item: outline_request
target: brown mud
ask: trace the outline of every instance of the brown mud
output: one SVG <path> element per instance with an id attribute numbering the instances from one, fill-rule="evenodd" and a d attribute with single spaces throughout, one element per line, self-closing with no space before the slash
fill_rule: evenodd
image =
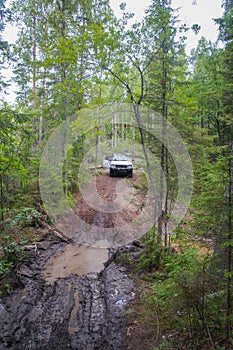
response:
<path id="1" fill-rule="evenodd" d="M 133 281 L 127 274 L 126 268 L 115 264 L 115 258 L 119 251 L 138 252 L 141 248 L 135 243 L 112 249 L 107 241 L 101 240 L 90 246 L 83 246 L 74 240 L 70 242 L 63 242 L 58 237 L 52 236 L 47 241 L 30 250 L 30 257 L 19 263 L 17 272 L 20 287 L 15 289 L 11 294 L 0 299 L 0 350 L 10 349 L 15 350 L 64 350 L 68 349 L 87 350 L 121 350 L 132 349 L 127 339 L 127 325 L 124 314 L 135 297 L 137 289 Z M 112 227 L 129 222 L 140 212 L 140 207 L 144 202 L 145 190 L 137 192 L 132 203 L 120 213 L 100 213 L 86 204 L 80 193 L 76 196 L 77 204 L 75 211 L 83 220 L 98 227 Z M 97 186 L 100 195 L 110 202 L 115 199 L 117 183 L 122 179 L 111 178 L 105 173 L 98 177 Z M 133 178 L 128 181 L 135 182 L 139 181 L 135 173 Z"/>
<path id="2" fill-rule="evenodd" d="M 130 184 L 132 188 L 128 187 L 127 190 L 132 192 L 128 196 L 134 198 L 128 204 L 126 208 L 113 213 L 109 212 L 101 212 L 88 205 L 81 193 L 78 193 L 75 198 L 77 203 L 76 207 L 74 209 L 75 213 L 83 220 L 89 224 L 93 224 L 99 227 L 107 228 L 112 227 L 120 227 L 126 225 L 130 223 L 137 218 L 140 214 L 145 202 L 146 198 L 147 191 L 146 187 L 134 191 L 136 193 L 133 193 L 133 187 L 137 185 L 142 182 L 138 173 L 134 172 L 133 177 L 129 178 L 109 177 L 109 170 L 104 170 L 101 176 L 96 176 L 96 188 L 100 197 L 110 205 L 117 197 L 117 187 L 122 183 L 126 181 Z"/>

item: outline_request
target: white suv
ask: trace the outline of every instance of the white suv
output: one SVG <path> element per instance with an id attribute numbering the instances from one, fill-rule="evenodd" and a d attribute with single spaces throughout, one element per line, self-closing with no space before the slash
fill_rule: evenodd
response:
<path id="1" fill-rule="evenodd" d="M 119 154 L 115 154 L 111 157 L 110 166 L 110 177 L 117 176 L 121 176 L 125 175 L 129 177 L 132 177 L 133 173 L 133 167 L 132 160 L 129 158 L 123 155 Z"/>

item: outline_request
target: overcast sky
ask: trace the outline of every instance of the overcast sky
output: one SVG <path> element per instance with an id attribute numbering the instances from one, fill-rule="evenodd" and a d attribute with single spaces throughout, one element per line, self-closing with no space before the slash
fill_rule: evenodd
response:
<path id="1" fill-rule="evenodd" d="M 195 47 L 199 39 L 203 36 L 210 40 L 214 42 L 217 40 L 217 31 L 218 27 L 214 23 L 213 18 L 218 18 L 222 16 L 223 10 L 221 6 L 223 0 L 196 0 L 197 5 L 193 5 L 194 0 L 172 0 L 172 7 L 175 9 L 180 7 L 179 16 L 180 20 L 191 26 L 196 23 L 200 25 L 201 29 L 198 35 L 196 35 L 190 30 L 188 35 L 187 48 L 187 53 L 189 53 L 191 48 Z M 133 0 L 125 0 L 127 7 L 128 12 L 132 12 L 135 13 L 135 18 L 140 21 L 143 16 L 145 8 L 148 7 L 151 1 L 149 0 L 141 0 L 137 1 Z M 123 0 L 110 0 L 111 7 L 113 8 L 116 15 L 120 16 L 119 4 L 123 2 Z"/>

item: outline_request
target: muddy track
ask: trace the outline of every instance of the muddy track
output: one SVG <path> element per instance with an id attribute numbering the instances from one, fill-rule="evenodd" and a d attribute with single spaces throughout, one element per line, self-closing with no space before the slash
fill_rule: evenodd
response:
<path id="1" fill-rule="evenodd" d="M 0 324 L 1 328 L 0 349 L 24 350 L 51 350 L 55 349 L 62 350 L 70 349 L 87 350 L 109 350 L 114 349 L 123 350 L 129 348 L 124 346 L 125 329 L 124 314 L 129 304 L 135 297 L 136 289 L 132 280 L 127 276 L 125 268 L 117 266 L 114 261 L 114 256 L 117 252 L 112 252 L 102 271 L 98 273 L 94 272 L 84 275 L 71 274 L 65 277 L 58 278 L 53 282 L 46 282 L 41 273 L 52 255 L 60 252 L 66 248 L 66 244 L 52 241 L 46 251 L 39 249 L 37 255 L 33 256 L 19 267 L 18 273 L 20 282 L 23 287 L 17 289 L 10 295 L 1 299 L 0 308 Z M 126 249 L 137 251 L 137 247 L 133 246 Z"/>
<path id="2" fill-rule="evenodd" d="M 133 197 L 133 203 L 129 203 L 127 207 L 123 209 L 118 212 L 112 213 L 106 213 L 96 210 L 92 207 L 87 204 L 87 203 L 80 192 L 75 198 L 77 203 L 74 210 L 79 217 L 83 220 L 89 224 L 93 224 L 99 227 L 107 228 L 112 227 L 120 227 L 129 223 L 139 215 L 140 211 L 144 204 L 146 197 L 146 193 L 145 189 L 140 191 L 136 191 L 136 193 Z M 105 170 L 102 175 L 96 177 L 96 188 L 98 193 L 105 202 L 111 204 L 116 198 L 118 194 L 117 191 L 117 186 L 120 182 L 124 181 L 128 181 L 133 185 L 140 181 L 138 174 L 135 172 L 132 178 L 127 179 L 115 177 L 109 177 L 109 171 Z"/>
<path id="3" fill-rule="evenodd" d="M 19 287 L 9 295 L 0 299 L 0 350 L 10 349 L 15 350 L 64 350 L 68 349 L 87 350 L 122 350 L 131 349 L 125 344 L 126 329 L 124 318 L 124 313 L 135 296 L 136 290 L 134 283 L 128 276 L 124 267 L 116 265 L 114 261 L 118 251 L 126 250 L 130 252 L 138 251 L 139 246 L 132 244 L 114 249 L 106 249 L 101 260 L 95 247 L 81 247 L 77 242 L 65 243 L 51 237 L 50 240 L 38 245 L 36 250 L 31 250 L 29 259 L 21 262 L 18 268 Z M 138 206 L 131 206 L 120 213 L 100 213 L 87 205 L 79 193 L 77 200 L 76 213 L 84 220 L 99 227 L 111 227 L 120 222 L 130 221 L 138 212 Z M 116 183 L 121 180 L 114 178 L 109 178 L 105 172 L 97 181 L 98 192 L 110 203 L 115 197 Z M 80 270 L 81 262 L 86 268 L 85 258 L 89 259 L 90 265 L 87 270 Z M 98 265 L 93 257 L 94 251 L 98 256 Z M 139 193 L 137 201 L 142 200 L 143 195 Z M 130 181 L 137 181 L 136 176 Z"/>

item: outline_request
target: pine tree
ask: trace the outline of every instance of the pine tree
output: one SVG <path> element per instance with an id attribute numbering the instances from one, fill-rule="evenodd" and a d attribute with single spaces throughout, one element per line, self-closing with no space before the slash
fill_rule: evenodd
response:
<path id="1" fill-rule="evenodd" d="M 7 18 L 9 15 L 9 11 L 6 9 L 5 4 L 6 1 L 4 0 L 0 0 L 0 60 L 1 64 L 0 77 L 0 91 L 1 93 L 4 92 L 4 88 L 7 87 L 8 84 L 6 82 L 4 78 L 4 63 L 6 63 L 9 59 L 9 46 L 7 41 L 2 39 L 2 34 L 5 28 Z"/>

